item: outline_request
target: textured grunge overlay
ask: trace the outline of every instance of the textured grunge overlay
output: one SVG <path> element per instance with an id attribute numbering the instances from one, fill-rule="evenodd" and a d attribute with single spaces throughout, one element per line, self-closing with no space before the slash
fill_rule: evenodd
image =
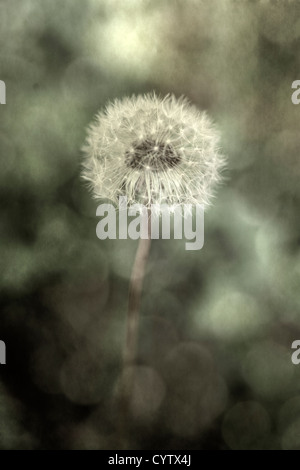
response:
<path id="1" fill-rule="evenodd" d="M 134 257 L 140 240 L 122 237 L 99 239 L 95 230 L 102 216 L 95 215 L 98 205 L 109 204 L 117 208 L 120 195 L 133 204 L 164 203 L 168 205 L 203 204 L 205 212 L 205 242 L 201 250 L 185 250 L 186 239 L 153 239 L 143 285 L 136 361 L 129 373 L 135 378 L 130 399 L 127 439 L 127 449 L 167 449 L 171 455 L 188 455 L 191 450 L 300 449 L 300 314 L 300 246 L 299 242 L 300 168 L 300 66 L 300 0 L 9 0 L 0 2 L 0 208 L 0 449 L 110 449 L 112 458 L 118 453 L 119 431 L 117 398 L 120 385 L 128 290 Z M 116 214 L 116 230 L 120 227 L 120 210 Z M 136 215 L 128 216 L 127 228 Z"/>

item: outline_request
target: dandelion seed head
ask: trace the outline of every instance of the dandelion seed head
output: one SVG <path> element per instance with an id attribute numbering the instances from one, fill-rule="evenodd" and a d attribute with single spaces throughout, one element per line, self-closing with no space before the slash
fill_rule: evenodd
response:
<path id="1" fill-rule="evenodd" d="M 89 183 L 95 198 L 108 198 L 117 204 L 119 196 L 126 196 L 128 204 L 141 203 L 148 205 L 166 203 L 173 206 L 184 204 L 197 204 L 209 205 L 214 194 L 215 187 L 221 180 L 221 171 L 226 161 L 219 149 L 219 134 L 214 125 L 205 112 L 200 111 L 183 97 L 178 99 L 171 94 L 162 99 L 153 93 L 114 101 L 96 115 L 94 122 L 89 126 L 84 147 L 84 158 L 82 175 Z"/>

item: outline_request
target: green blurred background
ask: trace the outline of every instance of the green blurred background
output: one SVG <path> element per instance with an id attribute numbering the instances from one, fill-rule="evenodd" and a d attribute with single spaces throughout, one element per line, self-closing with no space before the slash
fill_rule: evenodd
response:
<path id="1" fill-rule="evenodd" d="M 96 238 L 96 206 L 80 177 L 81 149 L 86 128 L 97 110 L 116 97 L 147 92 L 184 94 L 201 109 L 206 109 L 222 131 L 222 150 L 229 157 L 225 181 L 205 219 L 205 244 L 201 251 L 185 251 L 183 241 L 154 241 L 145 281 L 141 315 L 139 352 L 129 427 L 129 448 L 139 449 L 300 449 L 300 367 L 291 363 L 291 342 L 300 338 L 300 239 L 299 235 L 300 107 L 291 103 L 292 81 L 299 79 L 300 1 L 194 0 L 0 0 L 0 79 L 7 83 L 7 105 L 0 105 L 1 199 L 1 270 L 0 274 L 1 304 L 0 338 L 7 344 L 7 365 L 0 366 L 0 448 L 6 449 L 118 449 L 116 391 L 121 372 L 128 284 L 137 243 L 129 240 L 101 241 Z"/>

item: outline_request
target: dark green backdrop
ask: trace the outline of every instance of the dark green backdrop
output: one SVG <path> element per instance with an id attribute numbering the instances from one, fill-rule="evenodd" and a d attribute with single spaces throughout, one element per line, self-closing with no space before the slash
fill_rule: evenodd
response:
<path id="1" fill-rule="evenodd" d="M 300 106 L 291 104 L 292 82 L 300 77 L 299 57 L 300 39 L 300 2 L 296 1 L 190 0 L 41 0 L 0 0 L 0 79 L 6 81 L 7 105 L 0 105 L 1 205 L 0 234 L 0 278 L 1 300 L 0 337 L 7 346 L 7 365 L 0 365 L 0 447 L 4 449 L 117 449 L 115 399 L 124 337 L 128 282 L 137 242 L 130 241 L 101 241 L 96 238 L 96 205 L 80 178 L 81 146 L 85 137 L 85 129 L 97 110 L 116 97 L 147 92 L 184 94 L 201 109 L 206 109 L 222 132 L 222 150 L 229 157 L 225 181 L 205 218 L 205 244 L 200 252 L 186 252 L 182 241 L 154 241 L 144 287 L 139 353 L 130 424 L 130 447 L 138 449 L 300 449 L 300 367 L 291 363 L 291 342 L 300 338 L 300 261 L 299 242 Z"/>

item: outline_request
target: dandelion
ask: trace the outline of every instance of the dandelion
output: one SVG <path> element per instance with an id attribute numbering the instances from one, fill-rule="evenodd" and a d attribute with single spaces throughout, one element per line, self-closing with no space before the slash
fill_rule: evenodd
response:
<path id="1" fill-rule="evenodd" d="M 177 99 L 172 95 L 168 95 L 162 100 L 153 93 L 114 101 L 98 114 L 88 130 L 88 135 L 83 149 L 84 153 L 83 171 L 82 175 L 88 182 L 95 198 L 107 198 L 117 204 L 120 196 L 126 196 L 129 205 L 139 203 L 148 207 L 148 213 L 143 215 L 148 218 L 148 238 L 140 238 L 130 281 L 126 339 L 124 351 L 124 371 L 121 386 L 121 416 L 123 416 L 123 425 L 126 425 L 134 381 L 134 367 L 138 334 L 139 312 L 144 273 L 151 242 L 151 205 L 168 204 L 171 212 L 176 205 L 189 204 L 201 204 L 205 207 L 210 204 L 217 183 L 221 180 L 220 171 L 224 165 L 224 158 L 219 149 L 219 134 L 205 112 L 201 112 L 184 97 Z"/>
<path id="2" fill-rule="evenodd" d="M 89 183 L 95 198 L 108 198 L 116 204 L 120 196 L 126 196 L 128 204 L 141 203 L 147 206 L 164 203 L 174 206 L 180 204 L 197 204 L 209 205 L 213 196 L 216 185 L 220 180 L 220 171 L 224 164 L 224 158 L 219 151 L 219 134 L 205 112 L 201 112 L 184 97 L 177 99 L 171 94 L 162 99 L 153 94 L 116 100 L 107 106 L 105 111 L 100 111 L 89 128 L 86 142 L 83 148 L 85 154 L 83 176 Z"/>

